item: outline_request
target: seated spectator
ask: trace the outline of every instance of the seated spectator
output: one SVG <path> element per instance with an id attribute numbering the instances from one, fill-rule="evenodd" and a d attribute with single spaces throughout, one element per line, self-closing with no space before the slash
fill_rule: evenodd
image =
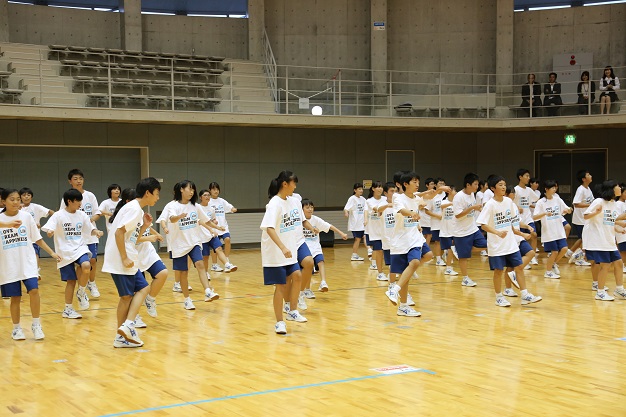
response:
<path id="1" fill-rule="evenodd" d="M 595 88 L 596 90 L 595 82 L 590 81 L 589 71 L 584 71 L 581 75 L 581 82 L 578 83 L 577 92 L 578 94 L 579 114 L 588 114 L 590 109 L 588 105 L 589 103 L 589 99 L 591 96 L 591 103 L 595 102 Z"/>
<path id="2" fill-rule="evenodd" d="M 561 93 L 561 84 L 556 82 L 557 74 L 552 71 L 549 75 L 549 82 L 544 85 L 544 97 L 543 104 L 547 109 L 548 116 L 556 116 L 559 114 L 559 110 L 563 103 L 560 95 Z"/>
<path id="3" fill-rule="evenodd" d="M 604 74 L 600 80 L 599 88 L 602 92 L 600 95 L 600 106 L 601 114 L 604 114 L 604 110 L 606 107 L 606 114 L 610 114 L 611 103 L 619 100 L 615 91 L 620 89 L 620 85 L 619 80 L 615 75 L 611 66 L 606 66 L 604 70 Z"/>
<path id="4" fill-rule="evenodd" d="M 541 97 L 541 88 L 539 84 L 535 83 L 535 74 L 530 73 L 527 78 L 528 82 L 522 86 L 522 102 L 520 107 L 524 108 L 525 113 L 526 111 L 527 117 L 531 115 L 530 107 L 532 102 L 532 116 L 536 118 L 536 113 L 538 108 L 542 106 Z"/>

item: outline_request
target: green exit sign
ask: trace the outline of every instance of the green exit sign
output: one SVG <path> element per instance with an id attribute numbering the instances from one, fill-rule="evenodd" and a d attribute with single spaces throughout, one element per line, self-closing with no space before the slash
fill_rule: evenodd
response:
<path id="1" fill-rule="evenodd" d="M 565 144 L 568 145 L 572 145 L 576 144 L 576 135 L 572 133 L 573 134 L 565 134 L 564 136 Z"/>

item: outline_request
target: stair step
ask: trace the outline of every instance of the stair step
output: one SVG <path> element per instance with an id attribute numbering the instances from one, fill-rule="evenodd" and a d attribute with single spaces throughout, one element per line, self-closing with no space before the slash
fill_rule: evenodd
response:
<path id="1" fill-rule="evenodd" d="M 65 105 L 78 106 L 79 102 L 79 97 L 41 97 L 43 98 L 36 97 L 32 97 L 30 101 L 31 105 Z"/>

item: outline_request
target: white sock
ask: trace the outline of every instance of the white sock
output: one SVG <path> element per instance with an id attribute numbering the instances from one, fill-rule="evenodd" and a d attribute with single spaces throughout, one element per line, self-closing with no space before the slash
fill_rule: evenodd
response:
<path id="1" fill-rule="evenodd" d="M 503 294 L 501 293 L 496 293 L 496 299 L 501 298 L 503 298 Z"/>
<path id="2" fill-rule="evenodd" d="M 523 289 L 525 290 L 521 290 L 522 296 L 526 296 L 528 293 L 527 289 Z"/>
<path id="3" fill-rule="evenodd" d="M 40 318 L 33 318 L 32 321 L 33 319 L 32 324 L 35 325 L 40 325 Z"/>
<path id="4" fill-rule="evenodd" d="M 151 296 L 151 295 L 148 294 L 146 297 L 147 300 L 151 302 L 155 301 L 156 298 Z"/>
<path id="5" fill-rule="evenodd" d="M 72 309 L 73 307 L 73 305 L 71 304 L 65 304 L 65 309 Z"/>
<path id="6" fill-rule="evenodd" d="M 135 324 L 134 326 L 134 321 L 130 320 L 127 320 L 123 323 L 129 327 L 133 327 L 134 328 Z"/>
<path id="7" fill-rule="evenodd" d="M 408 307 L 408 303 L 400 303 L 400 307 Z"/>
<path id="8" fill-rule="evenodd" d="M 441 256 L 437 256 L 436 259 L 437 263 L 438 262 L 442 260 Z"/>
<path id="9" fill-rule="evenodd" d="M 618 290 L 623 291 L 624 289 L 623 285 L 619 285 L 621 286 L 616 286 L 616 290 Z"/>
<path id="10" fill-rule="evenodd" d="M 16 323 L 18 324 L 13 324 L 13 328 L 16 329 L 20 329 L 21 327 L 20 323 Z"/>
<path id="11" fill-rule="evenodd" d="M 83 286 L 82 288 L 79 284 L 78 288 L 78 292 L 80 293 L 84 293 L 86 288 L 86 287 Z"/>

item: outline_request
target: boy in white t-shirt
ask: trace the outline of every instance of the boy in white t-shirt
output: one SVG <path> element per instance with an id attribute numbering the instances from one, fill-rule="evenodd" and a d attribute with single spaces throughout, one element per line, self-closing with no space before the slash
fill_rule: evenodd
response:
<path id="1" fill-rule="evenodd" d="M 531 237 L 529 243 L 535 252 L 537 248 L 537 237 L 536 228 L 532 216 L 531 206 L 536 200 L 536 195 L 529 185 L 531 179 L 529 170 L 521 168 L 517 171 L 516 176 L 518 184 L 515 188 L 515 203 L 518 208 L 520 215 L 520 223 L 525 224 L 531 227 L 531 229 L 522 228 L 521 231 L 525 233 L 530 233 Z M 534 256 L 530 263 L 526 268 L 530 270 L 530 265 L 538 265 L 538 260 Z"/>
<path id="2" fill-rule="evenodd" d="M 456 220 L 454 215 L 453 202 L 457 193 L 456 189 L 453 185 L 449 185 L 450 190 L 441 205 L 442 209 L 442 216 L 439 236 L 441 249 L 445 256 L 445 260 L 446 268 L 443 275 L 457 276 L 458 272 L 454 271 L 452 265 L 453 257 L 451 253 L 456 253 L 456 249 L 453 245 L 454 232 Z"/>
<path id="3" fill-rule="evenodd" d="M 568 263 L 574 263 L 578 266 L 591 266 L 591 264 L 584 259 L 585 254 L 583 251 L 583 232 L 586 222 L 584 216 L 584 212 L 591 204 L 594 200 L 593 192 L 590 188 L 593 178 L 589 171 L 583 169 L 577 172 L 576 177 L 580 184 L 576 192 L 572 201 L 574 208 L 572 219 L 572 225 L 578 236 L 578 239 L 571 248 L 567 251 L 565 256 L 570 258 Z"/>
<path id="4" fill-rule="evenodd" d="M 424 210 L 426 215 L 430 216 L 430 239 L 427 238 L 427 243 L 431 248 L 436 258 L 435 266 L 446 266 L 446 262 L 441 258 L 442 250 L 440 246 L 440 234 L 442 219 L 442 202 L 446 194 L 441 188 L 446 186 L 444 178 L 437 178 L 436 183 L 436 188 L 437 194 L 432 199 L 428 200 L 427 204 Z"/>
<path id="5" fill-rule="evenodd" d="M 522 291 L 521 304 L 524 305 L 541 301 L 541 297 L 532 295 L 526 289 L 521 256 L 518 245 L 514 235 L 523 233 L 513 227 L 512 223 L 517 210 L 512 200 L 505 196 L 506 192 L 506 183 L 503 177 L 495 176 L 489 180 L 489 186 L 494 193 L 494 198 L 486 204 L 478 217 L 477 221 L 487 233 L 488 250 L 490 269 L 494 271 L 493 279 L 494 289 L 496 296 L 495 305 L 502 307 L 507 307 L 511 305 L 504 297 L 502 293 L 502 275 L 505 268 L 509 267 L 514 268 L 518 282 Z"/>
<path id="6" fill-rule="evenodd" d="M 388 182 L 383 185 L 383 193 L 385 198 L 383 198 L 377 209 L 380 217 L 383 223 L 382 243 L 383 253 L 383 258 L 386 266 L 390 266 L 391 264 L 390 243 L 394 233 L 395 225 L 395 214 L 393 210 L 393 198 L 397 189 L 393 182 Z M 389 283 L 388 288 L 385 294 L 394 305 L 397 304 L 397 300 L 398 294 L 395 290 L 395 285 L 398 275 L 390 272 L 388 276 Z"/>
<path id="7" fill-rule="evenodd" d="M 365 217 L 366 200 L 363 196 L 363 185 L 360 183 L 355 183 L 354 186 L 353 195 L 348 200 L 344 208 L 344 213 L 348 220 L 348 229 L 353 235 L 354 239 L 353 248 L 353 252 L 351 257 L 351 261 L 363 261 L 365 258 L 360 257 L 357 252 L 361 241 L 364 237 L 365 225 L 367 221 Z"/>
<path id="8" fill-rule="evenodd" d="M 111 231 L 107 238 L 102 271 L 111 274 L 120 298 L 117 309 L 117 335 L 114 341 L 114 348 L 128 348 L 144 346 L 135 328 L 135 318 L 149 291 L 149 286 L 143 274 L 139 269 L 139 265 L 137 241 L 151 225 L 153 220 L 150 214 L 143 211 L 144 206 L 154 206 L 159 199 L 161 185 L 153 176 L 140 180 L 136 187 L 137 198 L 123 206 L 116 214 L 112 224 Z"/>
<path id="9" fill-rule="evenodd" d="M 55 249 L 62 259 L 57 266 L 60 272 L 61 280 L 66 282 L 65 295 L 65 306 L 62 314 L 62 318 L 77 319 L 83 318 L 72 306 L 74 290 L 78 280 L 78 288 L 76 295 L 80 308 L 84 310 L 89 308 L 89 298 L 85 292 L 91 267 L 90 262 L 91 253 L 86 243 L 87 236 L 102 236 L 103 232 L 96 229 L 87 214 L 80 209 L 84 195 L 77 189 L 69 189 L 63 194 L 64 208 L 53 214 L 46 224 L 42 227 L 42 231 L 47 232 L 48 237 L 54 236 Z"/>

